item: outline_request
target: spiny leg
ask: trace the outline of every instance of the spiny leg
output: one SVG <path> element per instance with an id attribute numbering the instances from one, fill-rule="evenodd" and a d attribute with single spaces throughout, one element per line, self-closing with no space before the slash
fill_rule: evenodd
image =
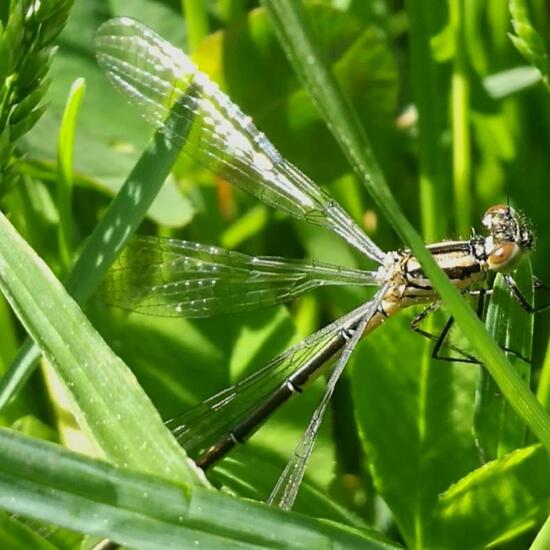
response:
<path id="1" fill-rule="evenodd" d="M 423 321 L 439 309 L 442 303 L 438 301 L 431 304 L 418 314 L 411 322 L 411 329 L 423 336 L 435 342 L 432 352 L 432 358 L 444 361 L 453 362 L 461 362 L 471 364 L 482 364 L 479 360 L 459 347 L 452 344 L 446 341 L 455 319 L 452 316 L 448 318 L 442 330 L 437 334 L 430 333 L 419 326 Z M 482 320 L 485 310 L 485 297 L 492 293 L 492 289 L 479 289 L 477 290 L 467 291 L 466 294 L 472 296 L 478 296 L 476 308 L 476 315 Z M 518 352 L 504 346 L 500 346 L 503 351 L 512 355 L 530 364 L 530 361 Z M 449 349 L 459 354 L 461 357 L 455 357 L 440 355 L 440 351 L 444 348 Z"/>
<path id="2" fill-rule="evenodd" d="M 441 301 L 435 301 L 419 313 L 411 322 L 410 326 L 413 331 L 435 342 L 431 353 L 432 358 L 450 362 L 459 362 L 479 364 L 477 359 L 460 348 L 446 341 L 451 328 L 454 322 L 453 317 L 449 317 L 439 334 L 432 333 L 421 328 L 420 324 L 441 307 Z M 443 356 L 439 353 L 443 347 L 451 350 L 457 353 L 460 357 Z"/>
<path id="3" fill-rule="evenodd" d="M 526 312 L 533 314 L 540 313 L 546 310 L 550 309 L 550 303 L 537 307 L 532 306 L 519 288 L 513 277 L 509 274 L 504 274 L 504 281 L 512 296 Z M 539 290 L 550 291 L 550 289 L 543 284 L 538 278 L 534 278 L 534 286 L 535 290 Z"/>
<path id="4" fill-rule="evenodd" d="M 546 286 L 537 276 L 533 276 L 533 282 L 535 290 L 539 290 L 550 291 L 550 287 Z"/>

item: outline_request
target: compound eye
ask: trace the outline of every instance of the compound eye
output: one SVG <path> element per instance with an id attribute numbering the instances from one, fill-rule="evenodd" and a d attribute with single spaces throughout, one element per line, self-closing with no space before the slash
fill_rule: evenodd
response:
<path id="1" fill-rule="evenodd" d="M 494 271 L 499 272 L 508 272 L 514 269 L 521 254 L 521 249 L 515 242 L 506 242 L 495 248 L 488 257 L 489 268 Z"/>

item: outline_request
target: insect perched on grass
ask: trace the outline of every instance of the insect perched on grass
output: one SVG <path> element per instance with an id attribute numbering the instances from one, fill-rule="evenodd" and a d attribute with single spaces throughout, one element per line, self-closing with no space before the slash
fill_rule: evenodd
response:
<path id="1" fill-rule="evenodd" d="M 122 308 L 150 315 L 200 317 L 236 312 L 278 304 L 323 285 L 370 285 L 378 287 L 372 299 L 283 353 L 239 383 L 214 396 L 168 423 L 178 440 L 202 468 L 208 468 L 249 437 L 280 405 L 305 388 L 331 359 L 337 358 L 318 408 L 268 501 L 287 510 L 293 505 L 319 427 L 336 384 L 357 342 L 403 308 L 422 303 L 428 306 L 412 323 L 413 329 L 436 339 L 435 354 L 440 349 L 449 324 L 439 338 L 424 332 L 419 326 L 422 319 L 439 307 L 439 298 L 413 254 L 407 250 L 383 252 L 330 196 L 286 160 L 240 109 L 181 52 L 140 23 L 127 17 L 108 21 L 99 29 L 96 40 L 99 62 L 115 86 L 138 108 L 143 117 L 181 147 L 183 151 L 221 177 L 241 187 L 269 205 L 306 222 L 328 228 L 379 265 L 377 270 L 367 271 L 312 261 L 291 260 L 277 257 L 255 257 L 193 242 L 151 237 L 135 237 L 113 265 L 102 287 L 105 301 Z M 523 217 L 507 204 L 489 208 L 482 220 L 489 236 L 474 235 L 467 240 L 439 242 L 428 246 L 438 264 L 462 293 L 483 293 L 488 273 L 501 272 L 513 296 L 524 308 L 533 311 L 510 275 L 533 247 L 533 234 Z M 464 360 L 476 360 L 465 353 Z"/>

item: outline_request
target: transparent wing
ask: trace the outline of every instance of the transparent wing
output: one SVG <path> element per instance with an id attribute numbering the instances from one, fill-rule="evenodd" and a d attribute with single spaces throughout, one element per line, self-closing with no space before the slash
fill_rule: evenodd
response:
<path id="1" fill-rule="evenodd" d="M 308 426 L 294 451 L 292 456 L 279 479 L 268 500 L 268 504 L 288 510 L 292 508 L 305 472 L 309 458 L 313 450 L 316 437 L 336 385 L 353 351 L 361 338 L 368 323 L 383 299 L 387 287 L 383 287 L 367 305 L 367 309 L 358 325 L 354 330 L 354 334 L 346 343 L 336 365 L 329 378 L 325 392 Z"/>
<path id="2" fill-rule="evenodd" d="M 377 285 L 375 272 L 347 269 L 329 264 L 273 257 L 254 257 L 217 247 L 181 240 L 142 236 L 135 236 L 121 253 L 107 274 L 99 291 L 99 296 L 109 304 L 140 313 L 161 316 L 201 317 L 252 310 L 288 301 L 316 287 L 327 285 Z"/>
<path id="3" fill-rule="evenodd" d="M 364 314 L 366 305 L 365 304 L 312 335 L 275 358 L 263 367 L 238 383 L 224 390 L 187 411 L 183 414 L 168 421 L 167 425 L 173 432 L 179 443 L 193 456 L 208 447 L 222 436 L 230 432 L 275 390 L 283 384 L 292 374 L 317 356 L 324 353 L 332 344 L 335 338 L 358 322 Z"/>
<path id="4" fill-rule="evenodd" d="M 181 146 L 184 152 L 223 178 L 241 187 L 269 205 L 308 222 L 330 228 L 375 261 L 382 263 L 385 255 L 363 232 L 338 203 L 280 155 L 263 133 L 259 132 L 250 119 L 204 74 L 197 69 L 188 56 L 164 40 L 143 24 L 129 18 L 117 18 L 108 21 L 98 29 L 96 43 L 98 61 L 112 82 L 132 104 L 136 105 L 144 118 Z M 174 129 L 184 127 L 185 131 Z"/>

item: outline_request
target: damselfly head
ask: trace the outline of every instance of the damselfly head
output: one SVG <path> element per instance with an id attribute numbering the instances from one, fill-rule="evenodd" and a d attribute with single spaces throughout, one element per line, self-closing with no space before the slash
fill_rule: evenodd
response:
<path id="1" fill-rule="evenodd" d="M 494 205 L 487 210 L 482 220 L 483 225 L 489 230 L 490 234 L 486 241 L 487 245 L 487 261 L 491 270 L 499 272 L 509 272 L 515 270 L 519 261 L 534 247 L 534 235 L 526 219 L 509 205 Z"/>

